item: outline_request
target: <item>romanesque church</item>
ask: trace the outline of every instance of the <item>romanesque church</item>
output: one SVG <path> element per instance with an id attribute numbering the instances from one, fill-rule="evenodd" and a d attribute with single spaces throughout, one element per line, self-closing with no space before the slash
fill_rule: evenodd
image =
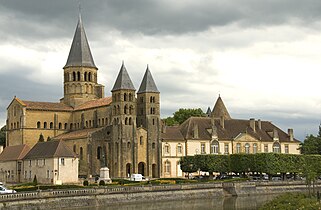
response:
<path id="1" fill-rule="evenodd" d="M 151 177 L 159 177 L 161 172 L 160 112 L 160 94 L 148 66 L 137 93 L 123 62 L 120 68 L 119 73 L 114 84 L 111 97 L 105 97 L 103 85 L 97 83 L 98 69 L 94 62 L 80 15 L 66 64 L 63 68 L 64 72 L 64 97 L 57 103 L 28 101 L 15 97 L 7 108 L 7 146 L 21 145 L 25 144 L 31 147 L 35 145 L 41 136 L 46 140 L 63 140 L 70 149 L 79 156 L 79 176 L 93 176 L 98 174 L 101 167 L 106 166 L 110 169 L 111 177 L 125 177 L 133 173 L 139 173 Z"/>

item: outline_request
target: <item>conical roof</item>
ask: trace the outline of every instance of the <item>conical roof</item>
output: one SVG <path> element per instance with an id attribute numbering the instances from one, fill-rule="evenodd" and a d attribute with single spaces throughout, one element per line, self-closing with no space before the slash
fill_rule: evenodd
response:
<path id="1" fill-rule="evenodd" d="M 97 68 L 94 63 L 94 62 L 90 49 L 86 35 L 82 22 L 80 14 L 73 40 L 69 54 L 66 65 L 65 64 L 64 68 L 74 66 L 80 66 L 93 67 Z"/>
<path id="2" fill-rule="evenodd" d="M 159 93 L 159 92 L 156 85 L 154 81 L 151 73 L 148 66 L 147 67 L 147 68 L 142 81 L 138 91 L 137 93 L 147 93 L 145 92 Z"/>
<path id="3" fill-rule="evenodd" d="M 209 106 L 206 112 L 206 115 L 209 116 L 211 115 L 211 110 Z"/>
<path id="4" fill-rule="evenodd" d="M 114 91 L 123 89 L 128 90 L 135 90 L 134 86 L 131 80 L 125 67 L 124 62 L 123 62 L 118 75 L 114 85 L 111 91 L 113 92 Z"/>
<path id="5" fill-rule="evenodd" d="M 225 120 L 226 119 L 231 119 L 231 118 L 223 102 L 223 101 L 220 96 L 219 96 L 214 106 L 212 113 L 211 112 L 212 117 L 217 118 L 219 118 L 223 116 Z"/>

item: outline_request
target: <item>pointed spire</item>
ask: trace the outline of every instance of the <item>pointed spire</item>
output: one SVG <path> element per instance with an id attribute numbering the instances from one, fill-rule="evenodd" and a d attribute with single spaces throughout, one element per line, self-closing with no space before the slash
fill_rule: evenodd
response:
<path id="1" fill-rule="evenodd" d="M 134 86 L 129 76 L 124 64 L 124 60 L 123 62 L 118 75 L 114 85 L 111 91 L 113 92 L 114 91 L 123 89 L 130 90 L 135 90 Z"/>
<path id="2" fill-rule="evenodd" d="M 209 118 L 211 115 L 211 110 L 209 106 L 206 112 L 206 114 Z"/>
<path id="3" fill-rule="evenodd" d="M 73 66 L 77 66 L 77 67 L 81 66 L 92 67 L 97 68 L 94 63 L 94 62 L 90 49 L 89 45 L 84 28 L 83 26 L 80 12 L 79 11 L 79 16 L 78 23 L 76 29 L 71 47 L 67 61 L 66 66 L 65 64 L 64 68 Z"/>
<path id="4" fill-rule="evenodd" d="M 144 93 L 148 92 L 159 93 L 159 92 L 156 85 L 154 81 L 151 73 L 149 69 L 149 67 L 147 64 L 147 68 L 146 70 L 142 81 L 138 91 L 137 93 Z"/>
<path id="5" fill-rule="evenodd" d="M 224 117 L 225 121 L 226 120 L 232 119 L 231 118 L 224 104 L 222 98 L 221 100 L 220 94 L 214 106 L 213 110 L 211 114 L 214 118 L 217 118 Z"/>

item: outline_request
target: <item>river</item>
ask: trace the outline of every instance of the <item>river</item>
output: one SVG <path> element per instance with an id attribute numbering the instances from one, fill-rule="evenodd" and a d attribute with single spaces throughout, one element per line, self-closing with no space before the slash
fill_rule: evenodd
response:
<path id="1" fill-rule="evenodd" d="M 160 201 L 139 203 L 129 204 L 123 204 L 93 207 L 70 208 L 64 209 L 67 210 L 126 210 L 136 210 L 140 209 L 147 210 L 199 210 L 197 209 L 204 210 L 210 209 L 225 210 L 256 210 L 265 203 L 270 200 L 271 200 L 278 195 L 272 195 L 268 196 L 266 195 L 264 196 L 257 196 L 235 197 L 230 197 L 207 199 L 181 200 L 171 201 Z"/>

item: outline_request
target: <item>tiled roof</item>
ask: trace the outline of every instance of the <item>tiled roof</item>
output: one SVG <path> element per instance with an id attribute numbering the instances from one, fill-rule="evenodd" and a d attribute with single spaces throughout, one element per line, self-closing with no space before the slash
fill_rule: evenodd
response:
<path id="1" fill-rule="evenodd" d="M 34 110 L 38 110 L 55 111 L 73 111 L 73 109 L 72 107 L 67 105 L 63 103 L 46 102 L 42 102 L 28 101 L 22 100 L 22 103 L 28 108 L 26 109 Z"/>
<path id="2" fill-rule="evenodd" d="M 147 68 L 142 81 L 138 91 L 137 93 L 147 93 L 145 92 L 154 93 L 159 93 L 159 92 L 156 85 L 154 81 L 151 73 L 148 66 L 147 67 Z"/>
<path id="3" fill-rule="evenodd" d="M 75 110 L 81 110 L 88 109 L 96 107 L 106 106 L 110 104 L 112 101 L 112 97 L 107 97 L 99 99 L 89 101 L 76 107 Z"/>
<path id="4" fill-rule="evenodd" d="M 6 161 L 19 160 L 23 159 L 28 152 L 29 152 L 30 148 L 28 145 L 17 145 L 15 146 L 9 146 L 5 147 L 3 151 L 0 155 L 0 161 Z"/>
<path id="5" fill-rule="evenodd" d="M 167 127 L 166 125 L 166 131 L 165 133 L 161 133 L 161 138 L 164 140 L 184 140 L 184 138 L 181 132 L 180 133 L 180 129 L 179 126 L 173 126 Z"/>
<path id="6" fill-rule="evenodd" d="M 212 116 L 215 118 L 219 118 L 223 116 L 225 120 L 226 119 L 231 119 L 231 118 L 228 111 L 227 110 L 227 109 L 224 104 L 223 101 L 220 96 L 219 96 L 215 104 L 212 112 Z"/>
<path id="7" fill-rule="evenodd" d="M 90 49 L 86 35 L 82 22 L 80 15 L 79 18 L 78 23 L 77 25 L 72 44 L 67 61 L 67 62 L 64 68 L 72 66 L 76 66 L 78 67 L 80 66 L 93 67 L 97 68 L 94 63 L 94 62 Z"/>
<path id="8" fill-rule="evenodd" d="M 84 138 L 88 137 L 88 135 L 98 130 L 103 129 L 101 128 L 90 128 L 88 129 L 83 129 L 70 132 L 59 135 L 55 137 L 52 138 L 55 140 L 60 140 L 75 139 Z"/>
<path id="9" fill-rule="evenodd" d="M 122 63 L 122 65 L 116 80 L 114 85 L 111 91 L 122 90 L 135 90 L 134 86 L 125 67 L 124 63 Z"/>
<path id="10" fill-rule="evenodd" d="M 214 122 L 217 129 L 217 135 L 220 140 L 232 140 L 236 137 L 241 133 L 246 133 L 250 135 L 259 140 L 266 141 L 273 141 L 273 132 L 275 129 L 278 133 L 280 142 L 290 142 L 290 138 L 288 134 L 283 131 L 279 128 L 268 121 L 261 121 L 261 129 L 259 129 L 257 120 L 255 123 L 256 127 L 255 133 L 250 126 L 250 120 L 231 119 L 224 121 L 224 129 L 220 124 L 220 120 L 216 119 Z M 207 117 L 191 117 L 179 126 L 179 130 L 182 136 L 186 139 L 194 139 L 193 133 L 194 131 L 195 125 L 197 125 L 198 131 L 198 139 L 211 140 L 211 133 L 209 132 L 212 128 L 211 123 L 211 118 Z M 171 129 L 168 127 L 165 134 L 166 138 L 170 138 L 170 133 L 167 134 L 167 131 Z M 178 128 L 173 126 L 173 131 L 177 132 Z M 293 142 L 299 142 L 296 138 Z M 179 136 L 176 132 L 175 136 Z"/>
<path id="11" fill-rule="evenodd" d="M 47 158 L 58 157 L 76 157 L 76 154 L 69 149 L 66 144 L 62 141 L 49 141 L 45 142 L 39 142 L 36 144 L 34 146 L 27 154 L 24 158 L 25 159 Z"/>

